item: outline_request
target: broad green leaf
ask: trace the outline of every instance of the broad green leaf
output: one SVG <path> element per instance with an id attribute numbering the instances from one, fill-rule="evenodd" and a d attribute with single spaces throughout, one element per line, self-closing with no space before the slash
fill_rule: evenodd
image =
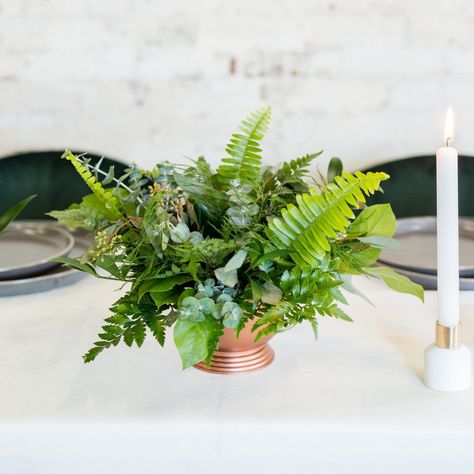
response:
<path id="1" fill-rule="evenodd" d="M 225 273 L 226 272 L 231 272 L 231 271 L 239 269 L 243 264 L 247 255 L 247 251 L 242 249 L 240 249 L 227 263 L 224 268 Z"/>
<path id="2" fill-rule="evenodd" d="M 155 278 L 147 280 L 141 285 L 138 291 L 139 299 L 140 300 L 146 292 L 164 292 L 168 291 L 172 289 L 177 285 L 183 284 L 193 280 L 192 276 L 188 274 L 182 274 L 164 278 Z"/>
<path id="3" fill-rule="evenodd" d="M 109 273 L 114 277 L 118 279 L 122 279 L 122 274 L 120 268 L 116 264 L 114 258 L 108 255 L 102 255 L 95 261 L 95 265 L 105 270 Z"/>
<path id="4" fill-rule="evenodd" d="M 179 294 L 173 290 L 167 291 L 149 291 L 149 294 L 158 309 L 165 305 L 175 303 Z"/>
<path id="5" fill-rule="evenodd" d="M 83 272 L 88 273 L 98 278 L 104 278 L 99 275 L 91 265 L 86 263 L 82 263 L 78 260 L 73 258 L 63 257 L 58 258 L 50 260 L 53 262 L 61 263 L 75 269 Z"/>
<path id="6" fill-rule="evenodd" d="M 0 216 L 0 233 L 6 228 L 8 224 L 14 220 L 22 211 L 26 207 L 30 201 L 36 197 L 36 195 L 32 195 L 20 201 L 11 207 Z"/>
<path id="7" fill-rule="evenodd" d="M 387 267 L 371 267 L 363 269 L 366 274 L 383 279 L 387 286 L 395 291 L 402 293 L 407 293 L 415 296 L 424 302 L 424 291 L 422 286 L 413 282 L 408 278 L 395 272 L 395 271 Z"/>
<path id="8" fill-rule="evenodd" d="M 396 219 L 391 207 L 390 204 L 379 204 L 366 207 L 357 217 L 347 231 L 348 235 L 353 236 L 379 236 L 392 237 L 396 230 Z"/>
<path id="9" fill-rule="evenodd" d="M 401 249 L 402 247 L 400 243 L 396 240 L 390 237 L 381 236 L 377 236 L 373 235 L 375 236 L 359 237 L 358 240 L 366 244 L 382 249 L 384 248 L 389 249 Z"/>
<path id="10" fill-rule="evenodd" d="M 255 281 L 254 280 L 250 280 L 252 293 L 252 298 L 254 306 L 260 301 L 263 293 L 263 289 L 261 285 Z"/>
<path id="11" fill-rule="evenodd" d="M 357 251 L 350 256 L 353 257 L 356 262 L 358 267 L 368 267 L 373 265 L 377 261 L 380 256 L 381 252 L 381 248 L 372 247 L 368 247 Z"/>
<path id="12" fill-rule="evenodd" d="M 254 265 L 257 266 L 262 263 L 268 261 L 274 261 L 276 258 L 289 256 L 288 255 L 288 250 L 285 249 L 281 250 L 274 250 L 267 253 L 263 255 L 258 258 Z"/>
<path id="13" fill-rule="evenodd" d="M 328 183 L 332 183 L 335 179 L 336 176 L 341 176 L 342 174 L 343 168 L 343 164 L 340 158 L 336 157 L 332 157 L 328 165 L 327 176 L 327 181 Z"/>
<path id="14" fill-rule="evenodd" d="M 207 319 L 203 321 L 199 322 L 178 319 L 174 327 L 174 341 L 181 357 L 183 369 L 205 360 L 208 354 L 208 344 L 213 332 L 213 325 Z"/>

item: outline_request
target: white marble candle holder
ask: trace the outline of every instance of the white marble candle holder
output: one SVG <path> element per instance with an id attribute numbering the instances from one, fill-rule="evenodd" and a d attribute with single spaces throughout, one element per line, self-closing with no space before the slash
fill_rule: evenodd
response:
<path id="1" fill-rule="evenodd" d="M 425 358 L 424 381 L 426 386 L 433 390 L 449 392 L 453 392 L 467 390 L 471 385 L 471 352 L 467 347 L 461 344 L 461 325 L 453 327 L 443 326 L 437 322 L 436 325 L 436 342 L 425 349 Z"/>

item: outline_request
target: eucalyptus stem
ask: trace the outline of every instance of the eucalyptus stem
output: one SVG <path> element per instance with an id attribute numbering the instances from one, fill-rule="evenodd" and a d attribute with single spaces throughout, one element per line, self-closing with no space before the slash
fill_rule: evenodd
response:
<path id="1" fill-rule="evenodd" d="M 99 168 L 92 166 L 88 163 L 82 160 L 81 160 L 79 156 L 75 158 L 84 166 L 90 171 L 95 171 L 106 177 L 109 175 L 105 172 Z M 120 186 L 126 190 L 130 193 L 133 193 L 133 190 L 122 182 L 115 178 L 112 178 L 113 181 L 116 182 L 118 186 Z M 137 201 L 141 204 L 145 203 L 144 202 L 138 195 L 137 197 Z"/>

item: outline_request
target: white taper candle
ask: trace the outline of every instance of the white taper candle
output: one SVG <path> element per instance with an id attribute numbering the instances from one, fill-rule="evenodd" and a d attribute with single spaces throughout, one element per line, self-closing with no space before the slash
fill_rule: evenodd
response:
<path id="1" fill-rule="evenodd" d="M 453 136 L 452 111 L 450 107 L 447 115 L 446 122 L 445 141 L 447 146 L 438 149 L 436 155 L 437 177 L 437 242 L 438 294 L 438 320 L 441 325 L 454 327 L 459 324 L 459 245 L 458 202 L 458 154 L 456 149 L 448 145 Z"/>

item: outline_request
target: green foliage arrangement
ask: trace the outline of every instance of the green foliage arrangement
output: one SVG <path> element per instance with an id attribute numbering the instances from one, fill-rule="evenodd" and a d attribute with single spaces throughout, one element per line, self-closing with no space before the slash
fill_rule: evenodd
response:
<path id="1" fill-rule="evenodd" d="M 226 156 L 215 172 L 203 156 L 185 166 L 162 162 L 149 171 L 133 166 L 117 179 L 112 169 L 105 172 L 82 156 L 76 156 L 67 150 L 63 156 L 72 163 L 93 192 L 66 210 L 50 212 L 52 216 L 71 227 L 82 227 L 95 233 L 95 244 L 79 259 L 62 258 L 63 263 L 95 276 L 129 283 L 126 292 L 112 307 L 97 341 L 84 357 L 85 362 L 91 361 L 103 350 L 120 343 L 141 346 L 148 331 L 163 346 L 167 327 L 174 326 L 174 340 L 185 368 L 204 360 L 209 363 L 225 327 L 239 332 L 251 320 L 257 341 L 262 336 L 286 330 L 306 320 L 317 335 L 318 317 L 323 316 L 352 321 L 341 306 L 347 302 L 341 289 L 356 292 L 351 283 L 352 274 L 383 279 L 390 288 L 423 298 L 422 288 L 390 269 L 374 266 L 383 247 L 395 245 L 392 237 L 397 223 L 389 204 L 366 206 L 366 199 L 380 188 L 380 183 L 389 177 L 384 173 L 346 173 L 339 159 L 331 160 L 327 179 L 320 176 L 310 184 L 310 165 L 321 153 L 312 153 L 283 164 L 280 168 L 263 167 L 260 143 L 269 125 L 271 112 L 269 108 L 261 108 L 245 119 L 226 147 Z"/>

